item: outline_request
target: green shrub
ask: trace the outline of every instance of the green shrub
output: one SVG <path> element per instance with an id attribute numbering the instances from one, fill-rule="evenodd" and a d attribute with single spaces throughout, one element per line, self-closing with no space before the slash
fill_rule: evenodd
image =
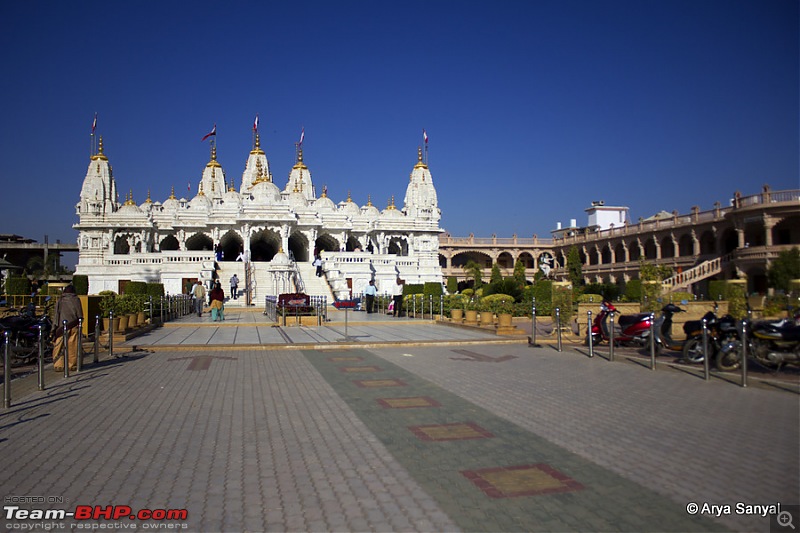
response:
<path id="1" fill-rule="evenodd" d="M 74 274 L 72 278 L 72 283 L 76 290 L 76 294 L 81 295 L 88 295 L 89 284 L 88 275 L 82 275 Z"/>
<path id="2" fill-rule="evenodd" d="M 677 291 L 672 293 L 671 293 L 670 297 L 672 302 L 680 302 L 685 301 L 690 302 L 694 300 L 694 296 L 691 292 Z"/>
<path id="3" fill-rule="evenodd" d="M 424 284 L 422 293 L 426 296 L 433 296 L 437 298 L 443 294 L 442 284 L 437 282 L 426 282 Z"/>
<path id="4" fill-rule="evenodd" d="M 473 296 L 475 292 L 474 289 L 468 288 L 466 289 L 465 289 L 460 293 L 464 296 L 468 297 L 468 298 Z"/>
<path id="5" fill-rule="evenodd" d="M 492 283 L 484 287 L 483 288 L 484 297 L 496 294 L 502 294 L 509 295 L 515 301 L 521 301 L 522 297 L 523 288 L 517 280 L 512 277 L 509 277 Z"/>
<path id="6" fill-rule="evenodd" d="M 22 276 L 10 276 L 5 283 L 5 292 L 9 295 L 30 295 L 32 291 L 30 280 L 26 277 Z"/>
<path id="7" fill-rule="evenodd" d="M 572 289 L 565 287 L 557 286 L 552 286 L 552 316 L 555 317 L 555 309 L 559 308 L 562 323 L 569 320 L 573 314 L 572 298 L 573 296 Z"/>
<path id="8" fill-rule="evenodd" d="M 624 294 L 627 301 L 632 302 L 641 302 L 642 298 L 642 285 L 641 280 L 637 279 L 633 279 L 626 282 L 625 287 Z"/>
<path id="9" fill-rule="evenodd" d="M 458 282 L 456 277 L 453 276 L 449 276 L 447 282 L 447 292 L 450 294 L 454 294 L 458 292 Z"/>
<path id="10" fill-rule="evenodd" d="M 116 293 L 112 291 L 106 290 L 107 291 L 102 291 L 98 294 L 101 298 L 99 306 L 100 306 L 101 316 L 104 318 L 109 318 L 109 314 L 112 309 L 117 316 L 119 313 L 116 308 Z"/>
<path id="11" fill-rule="evenodd" d="M 553 306 L 552 303 L 552 281 L 548 280 L 539 280 L 533 287 L 533 296 L 535 299 L 535 303 L 537 311 L 537 315 L 547 315 L 552 313 Z"/>
<path id="12" fill-rule="evenodd" d="M 579 296 L 578 301 L 581 303 L 602 303 L 605 298 L 600 294 L 584 293 Z"/>
<path id="13" fill-rule="evenodd" d="M 478 303 L 477 310 L 482 311 L 486 311 L 494 313 L 511 313 L 513 310 L 513 306 L 514 300 L 513 296 L 505 294 L 491 294 L 493 295 L 484 296 Z"/>
<path id="14" fill-rule="evenodd" d="M 152 296 L 155 301 L 165 294 L 164 289 L 163 283 L 153 282 L 147 282 L 146 293 L 148 296 Z"/>
<path id="15" fill-rule="evenodd" d="M 583 287 L 585 294 L 601 295 L 603 300 L 614 301 L 620 296 L 620 288 L 614 284 L 604 284 L 592 283 Z"/>
<path id="16" fill-rule="evenodd" d="M 126 284 L 125 289 L 125 295 L 143 295 L 147 294 L 147 283 L 142 281 L 131 281 Z"/>

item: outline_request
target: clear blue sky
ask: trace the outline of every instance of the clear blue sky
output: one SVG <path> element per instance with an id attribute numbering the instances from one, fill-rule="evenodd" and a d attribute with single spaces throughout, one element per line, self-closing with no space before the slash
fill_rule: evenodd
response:
<path id="1" fill-rule="evenodd" d="M 798 1 L 794 0 L 536 1 L 345 2 L 7 1 L 0 3 L 0 42 L 3 52 L 1 155 L 3 212 L 0 232 L 75 242 L 75 206 L 89 159 L 91 121 L 95 111 L 119 188 L 142 203 L 149 187 L 153 200 L 165 200 L 172 186 L 183 196 L 190 180 L 195 190 L 210 152 L 200 138 L 217 123 L 218 159 L 238 187 L 251 144 L 252 118 L 259 113 L 262 141 L 277 185 L 285 186 L 301 127 L 305 126 L 305 158 L 319 192 L 324 183 L 334 201 L 344 200 L 349 190 L 360 205 L 368 196 L 382 209 L 392 194 L 401 203 L 424 127 L 430 138 L 429 162 L 443 214 L 442 227 L 454 235 L 548 236 L 558 221 L 586 223 L 585 209 L 593 199 L 630 207 L 632 220 L 666 210 L 712 209 L 714 201 L 727 202 L 736 189 L 751 195 L 767 182 L 775 189 L 800 188 Z"/>

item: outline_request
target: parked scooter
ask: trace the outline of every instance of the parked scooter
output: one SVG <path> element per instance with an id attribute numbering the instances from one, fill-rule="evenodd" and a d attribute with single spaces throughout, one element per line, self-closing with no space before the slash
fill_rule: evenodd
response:
<path id="1" fill-rule="evenodd" d="M 685 312 L 685 310 L 672 303 L 670 303 L 663 307 L 661 316 L 656 319 L 654 323 L 654 337 L 656 345 L 656 352 L 658 356 L 665 350 L 682 351 L 686 340 L 678 341 L 674 340 L 671 333 L 673 321 L 672 319 L 673 315 L 681 312 Z M 686 327 L 684 324 L 684 332 Z"/>
<path id="2" fill-rule="evenodd" d="M 638 344 L 643 345 L 648 341 L 651 323 L 651 313 L 639 313 L 632 315 L 616 315 L 614 326 L 614 337 L 615 343 L 624 344 Z M 591 331 L 585 339 L 585 345 L 589 343 L 589 334 L 591 334 L 593 344 L 597 345 L 604 341 L 608 342 L 610 338 L 608 323 L 608 315 L 612 312 L 616 313 L 616 309 L 611 302 L 605 301 L 601 303 L 600 311 L 596 316 L 592 324 Z"/>
<path id="3" fill-rule="evenodd" d="M 785 365 L 800 366 L 800 312 L 797 312 L 792 320 L 746 322 L 748 343 L 747 352 L 748 356 L 763 366 L 779 370 Z M 739 322 L 736 337 L 723 344 L 716 357 L 717 367 L 721 370 L 735 370 L 741 366 L 742 335 L 741 326 Z"/>

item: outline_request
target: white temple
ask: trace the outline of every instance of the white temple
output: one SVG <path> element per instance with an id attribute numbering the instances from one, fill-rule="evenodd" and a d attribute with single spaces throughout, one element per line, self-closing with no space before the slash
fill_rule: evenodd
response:
<path id="1" fill-rule="evenodd" d="M 151 201 L 150 196 L 138 206 L 130 192 L 122 205 L 102 139 L 90 161 L 77 206 L 79 258 L 75 273 L 89 276 L 89 292 L 93 294 L 107 289 L 120 293 L 127 281 L 163 282 L 167 294 L 186 292 L 194 279 L 220 279 L 227 294 L 229 278 L 235 273 L 240 278 L 240 292 L 248 291 L 242 302 L 263 303 L 265 296 L 298 291 L 342 299 L 361 292 L 371 278 L 376 280 L 379 292 L 390 292 L 398 274 L 409 283 L 442 282 L 442 275 L 438 260 L 440 211 L 431 175 L 420 149 L 407 187 L 402 211 L 396 208 L 393 197 L 382 212 L 369 201 L 360 207 L 349 197 L 337 205 L 327 195 L 325 187 L 318 197 L 300 145 L 295 161 L 283 190 L 274 183 L 268 160 L 257 136 L 247 159 L 238 192 L 217 160 L 214 143 L 193 199 L 175 198 L 174 191 L 163 203 Z M 315 251 L 323 258 L 325 276 L 317 278 L 312 265 Z"/>

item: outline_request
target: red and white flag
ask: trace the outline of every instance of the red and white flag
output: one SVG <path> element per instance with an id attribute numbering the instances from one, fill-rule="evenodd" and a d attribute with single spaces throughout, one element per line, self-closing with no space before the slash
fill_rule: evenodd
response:
<path id="1" fill-rule="evenodd" d="M 201 139 L 201 142 L 205 141 L 205 140 L 211 136 L 216 136 L 216 124 L 214 124 L 213 129 Z"/>
<path id="2" fill-rule="evenodd" d="M 428 136 L 425 129 L 423 127 L 423 136 L 424 142 L 427 146 L 428 140 Z"/>
<path id="3" fill-rule="evenodd" d="M 259 120 L 258 114 L 255 117 L 253 125 L 253 131 L 257 133 Z"/>
<path id="4" fill-rule="evenodd" d="M 304 126 L 301 131 L 301 134 L 300 139 L 298 144 L 301 145 L 303 144 L 304 138 Z"/>
<path id="5" fill-rule="evenodd" d="M 191 182 L 187 182 L 187 190 L 190 194 L 191 190 Z"/>
<path id="6" fill-rule="evenodd" d="M 92 134 L 94 134 L 96 130 L 97 122 L 97 113 L 95 113 L 94 118 L 92 124 Z"/>

